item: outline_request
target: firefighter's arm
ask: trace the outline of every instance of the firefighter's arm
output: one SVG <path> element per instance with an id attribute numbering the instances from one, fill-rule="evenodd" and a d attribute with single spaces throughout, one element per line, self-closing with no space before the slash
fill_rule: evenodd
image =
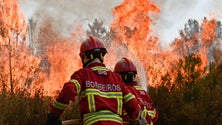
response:
<path id="1" fill-rule="evenodd" d="M 61 115 L 67 106 L 69 102 L 69 100 L 73 100 L 72 97 L 73 96 L 75 92 L 74 92 L 75 87 L 72 83 L 68 82 L 69 83 L 65 83 L 62 90 L 61 91 L 59 95 L 56 99 L 50 106 L 50 111 L 47 115 L 47 119 L 44 125 L 62 125 L 62 124 L 59 118 L 60 118 Z"/>
<path id="2" fill-rule="evenodd" d="M 52 104 L 50 109 L 50 113 L 52 113 L 56 115 L 57 117 L 61 117 L 60 116 L 66 108 L 68 106 L 69 102 L 69 101 L 73 101 L 75 100 L 75 96 L 77 95 L 76 87 L 77 88 L 73 83 L 69 81 L 70 82 L 65 83 L 60 93 L 56 99 Z"/>
<path id="3" fill-rule="evenodd" d="M 146 106 L 142 112 L 142 115 L 145 119 L 147 116 L 151 117 L 152 120 L 156 115 L 156 109 L 151 110 L 147 110 L 146 108 Z"/>
<path id="4" fill-rule="evenodd" d="M 76 72 L 72 75 L 70 80 L 66 83 L 64 85 L 59 95 L 56 100 L 57 101 L 54 101 L 51 111 L 51 112 L 57 114 L 55 115 L 60 116 L 67 106 L 70 101 L 75 101 L 75 97 L 80 93 L 81 89 L 81 79 L 83 75 L 82 71 L 78 71 Z"/>
<path id="5" fill-rule="evenodd" d="M 154 105 L 154 103 L 150 96 L 148 95 L 150 94 L 147 94 L 146 99 L 145 99 L 147 103 L 148 103 L 153 106 L 150 108 L 151 107 L 148 108 L 145 106 L 142 114 L 144 118 L 146 118 L 148 123 L 152 122 L 153 123 L 154 123 L 158 120 L 159 114 L 156 109 Z"/>
<path id="6" fill-rule="evenodd" d="M 159 117 L 159 112 L 157 110 L 155 116 L 152 120 L 153 123 L 156 123 Z"/>
<path id="7" fill-rule="evenodd" d="M 146 121 L 142 116 L 141 118 L 142 113 L 141 109 L 137 100 L 134 95 L 128 92 L 125 96 L 124 94 L 123 100 L 124 98 L 124 105 L 126 109 L 127 114 L 128 114 L 130 125 L 146 125 Z M 127 92 L 128 90 L 129 89 L 124 90 Z"/>
<path id="8" fill-rule="evenodd" d="M 138 118 L 138 120 L 136 121 L 130 121 L 130 124 L 128 125 L 147 125 L 147 122 L 145 118 L 143 117 L 142 116 L 142 111 L 139 111 Z"/>
<path id="9" fill-rule="evenodd" d="M 145 107 L 144 110 L 142 112 L 142 117 L 146 118 L 147 122 L 150 124 L 151 123 L 155 123 L 157 121 L 158 117 L 158 113 L 155 108 L 151 110 L 147 110 Z"/>
<path id="10" fill-rule="evenodd" d="M 127 109 L 127 113 L 129 117 L 129 125 L 147 125 L 147 122 L 145 118 L 143 117 L 142 116 L 142 111 L 136 99 L 135 98 L 131 98 L 125 105 Z"/>
<path id="11" fill-rule="evenodd" d="M 50 109 L 50 113 L 48 113 L 46 124 L 47 123 L 46 125 L 59 125 L 59 122 L 56 123 L 58 124 L 48 124 L 48 123 L 52 123 L 59 120 L 60 117 L 63 112 L 66 108 L 69 103 L 69 101 L 73 101 L 75 100 L 75 96 L 79 93 L 81 88 L 77 80 L 73 79 L 72 78 L 69 82 L 65 83 L 59 95 L 53 103 L 51 104 Z"/>

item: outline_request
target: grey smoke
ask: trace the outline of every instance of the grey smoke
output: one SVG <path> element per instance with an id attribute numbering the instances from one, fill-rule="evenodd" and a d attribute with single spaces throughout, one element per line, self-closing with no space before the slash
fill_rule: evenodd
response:
<path id="1" fill-rule="evenodd" d="M 159 14 L 159 18 L 156 23 L 155 27 L 154 25 L 155 30 L 154 31 L 158 33 L 161 44 L 163 48 L 167 47 L 175 38 L 179 36 L 179 30 L 184 28 L 184 24 L 187 23 L 188 19 L 195 19 L 199 22 L 201 23 L 204 17 L 210 17 L 212 14 L 218 16 L 218 20 L 222 19 L 221 14 L 222 8 L 221 10 L 222 1 L 220 0 L 170 0 L 155 0 L 155 3 L 160 7 L 161 11 Z"/>
<path id="2" fill-rule="evenodd" d="M 77 21 L 87 26 L 87 24 L 92 22 L 96 18 L 103 21 L 106 26 L 109 27 L 109 24 L 113 21 L 112 10 L 115 6 L 119 5 L 123 0 L 37 0 L 19 0 L 19 3 L 25 14 L 27 18 L 33 17 L 37 19 L 41 22 L 41 20 L 48 16 L 54 19 L 54 28 L 62 33 L 66 33 L 70 31 L 69 27 Z M 153 26 L 154 34 L 158 34 L 162 47 L 165 48 L 177 37 L 179 36 L 179 29 L 183 29 L 185 24 L 189 18 L 195 19 L 201 22 L 204 17 L 208 17 L 209 15 L 213 14 L 217 15 L 219 19 L 222 18 L 221 12 L 222 12 L 221 6 L 222 2 L 221 0 L 161 0 L 152 0 L 160 7 L 161 11 L 158 15 L 160 17 L 156 20 L 154 20 L 155 24 Z"/>
<path id="3" fill-rule="evenodd" d="M 101 19 L 108 28 L 109 24 L 113 21 L 114 17 L 112 15 L 112 9 L 116 6 L 120 4 L 123 0 L 18 0 L 21 7 L 25 14 L 26 18 L 32 17 L 40 22 L 47 17 L 53 18 L 53 28 L 61 33 L 65 35 L 74 31 L 69 26 L 73 26 L 77 23 L 81 24 L 87 27 L 87 24 L 93 22 L 95 18 L 101 21 Z M 154 20 L 153 30 L 153 34 L 157 34 L 161 44 L 162 48 L 167 48 L 170 43 L 177 37 L 179 36 L 179 29 L 183 29 L 186 22 L 190 19 L 195 19 L 201 22 L 204 17 L 208 17 L 209 15 L 214 14 L 218 16 L 219 20 L 222 16 L 220 13 L 222 10 L 221 8 L 222 2 L 221 0 L 161 0 L 152 0 L 159 6 L 161 10 L 156 20 Z"/>
<path id="4" fill-rule="evenodd" d="M 73 25 L 74 27 L 75 23 L 83 24 L 82 25 L 87 27 L 87 24 L 93 22 L 96 17 L 98 20 L 102 20 L 108 28 L 109 24 L 113 21 L 112 11 L 112 7 L 113 8 L 118 5 L 121 1 L 122 0 L 19 0 L 20 7 L 21 7 L 25 14 L 26 18 L 34 17 L 34 19 L 37 19 L 41 24 L 41 21 L 48 17 L 52 18 L 53 20 L 53 28 L 58 31 L 64 34 L 70 33 L 72 29 L 68 28 Z"/>

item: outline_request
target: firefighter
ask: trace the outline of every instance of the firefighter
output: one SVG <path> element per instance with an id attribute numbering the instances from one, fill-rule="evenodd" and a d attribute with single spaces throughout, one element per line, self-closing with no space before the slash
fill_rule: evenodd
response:
<path id="1" fill-rule="evenodd" d="M 126 58 L 122 58 L 121 60 L 117 62 L 114 68 L 114 72 L 119 73 L 121 77 L 124 82 L 127 86 L 130 92 L 136 97 L 139 102 L 139 103 L 142 108 L 142 116 L 146 119 L 147 123 L 147 125 L 151 125 L 155 123 L 158 120 L 159 114 L 156 110 L 154 104 L 154 103 L 147 92 L 141 87 L 139 86 L 135 80 L 136 74 L 137 74 L 137 70 L 135 66 L 132 61 Z M 128 121 L 128 117 L 126 112 L 124 112 L 122 118 L 123 116 L 123 120 L 127 122 Z"/>
<path id="2" fill-rule="evenodd" d="M 129 114 L 131 124 L 139 125 L 143 123 L 141 116 L 141 112 L 142 113 L 137 100 L 136 100 L 134 95 L 131 94 L 127 88 L 119 75 L 107 69 L 103 63 L 105 54 L 107 53 L 107 51 L 103 44 L 95 37 L 89 36 L 81 45 L 79 54 L 82 60 L 83 68 L 80 69 L 72 74 L 70 80 L 64 84 L 63 88 L 54 102 L 50 106 L 50 111 L 47 115 L 47 119 L 45 125 L 59 125 L 62 123 L 59 119 L 61 115 L 69 103 L 69 101 L 76 101 L 73 99 L 77 96 L 79 97 L 80 113 L 82 120 L 82 125 L 122 125 L 123 122 L 121 117 L 122 113 L 122 108 L 124 104 L 126 110 Z"/>

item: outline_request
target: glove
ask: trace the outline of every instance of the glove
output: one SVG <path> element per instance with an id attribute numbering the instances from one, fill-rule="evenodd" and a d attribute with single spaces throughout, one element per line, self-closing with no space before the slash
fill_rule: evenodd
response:
<path id="1" fill-rule="evenodd" d="M 57 116 L 51 113 L 48 113 L 47 115 L 47 119 L 45 124 L 43 125 L 62 125 L 62 123 Z"/>
<path id="2" fill-rule="evenodd" d="M 141 111 L 139 114 L 139 120 L 135 122 L 130 122 L 130 124 L 128 125 L 147 125 L 147 122 L 145 118 L 143 117 Z"/>
<path id="3" fill-rule="evenodd" d="M 145 118 L 141 117 L 140 116 L 139 123 L 138 125 L 147 125 L 147 122 Z"/>

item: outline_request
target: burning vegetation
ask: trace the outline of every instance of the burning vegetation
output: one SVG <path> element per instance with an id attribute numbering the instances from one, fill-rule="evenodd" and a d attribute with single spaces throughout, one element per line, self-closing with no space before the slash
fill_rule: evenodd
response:
<path id="1" fill-rule="evenodd" d="M 222 100 L 218 98 L 222 91 L 221 79 L 222 67 L 221 51 L 222 27 L 221 22 L 213 18 L 204 18 L 200 23 L 194 19 L 190 19 L 185 25 L 184 29 L 180 30 L 180 36 L 174 40 L 167 50 L 163 50 L 160 46 L 158 36 L 150 36 L 152 31 L 151 26 L 154 23 L 151 17 L 157 17 L 161 9 L 149 0 L 125 0 L 113 9 L 113 14 L 115 19 L 110 25 L 110 29 L 108 30 L 102 26 L 104 24 L 96 19 L 92 25 L 88 24 L 90 29 L 86 33 L 102 38 L 109 52 L 107 56 L 112 57 L 105 60 L 105 64 L 109 66 L 111 70 L 118 59 L 125 56 L 135 61 L 139 70 L 139 76 L 141 81 L 141 85 L 150 86 L 149 92 L 153 95 L 154 102 L 156 102 L 157 107 L 160 112 L 160 119 L 158 124 L 178 124 L 177 120 L 191 121 L 192 124 L 201 123 L 205 124 L 210 122 L 203 122 L 205 118 L 215 123 L 222 123 L 221 112 Z M 43 96 L 48 96 L 53 97 L 56 93 L 63 85 L 63 83 L 69 79 L 70 75 L 82 65 L 78 54 L 81 38 L 85 34 L 81 25 L 74 27 L 74 31 L 68 38 L 64 38 L 57 32 L 53 30 L 52 23 L 53 19 L 47 18 L 39 25 L 38 20 L 30 19 L 26 22 L 25 17 L 18 5 L 17 0 L 0 0 L 0 58 L 0 85 L 1 97 L 4 102 L 10 104 L 6 96 L 8 93 L 27 92 L 29 96 L 18 94 L 18 98 L 23 98 L 22 104 L 34 102 L 26 113 L 31 112 L 42 115 L 47 111 L 47 105 L 46 101 L 50 101 Z M 189 113 L 200 114 L 208 108 L 215 111 L 207 111 L 206 115 L 193 117 L 188 115 Z M 11 118 L 0 117 L 0 124 L 8 124 Z M 63 119 L 79 117 L 64 113 Z M 7 112 L 7 108 L 13 108 L 0 102 L 1 107 L 6 109 L 2 112 Z M 177 108 L 176 119 L 168 118 L 169 114 L 174 115 L 176 107 Z M 26 114 L 30 121 L 37 118 L 29 114 Z M 36 121 L 36 125 L 42 124 L 42 121 Z M 167 96 L 172 100 L 162 100 Z M 202 94 L 208 96 L 207 99 L 203 98 Z M 12 95 L 16 104 L 17 98 Z M 190 110 L 198 107 L 198 111 Z M 42 107 L 36 106 L 39 102 Z M 202 121 L 195 122 L 198 118 Z M 183 112 L 179 112 L 182 106 Z M 44 116 L 38 116 L 39 120 Z M 41 108 L 46 110 L 40 112 Z M 183 110 L 187 109 L 187 113 Z M 42 93 L 42 96 L 37 95 Z M 21 122 L 20 124 L 27 125 Z"/>
<path id="2" fill-rule="evenodd" d="M 126 0 L 112 10 L 115 20 L 111 23 L 109 31 L 102 27 L 103 23 L 96 20 L 93 25 L 89 25 L 90 30 L 86 33 L 92 34 L 103 39 L 110 52 L 108 55 L 114 57 L 113 61 L 110 59 L 106 60 L 106 64 L 112 69 L 113 65 L 120 56 L 128 56 L 134 60 L 137 59 L 138 65 L 142 65 L 143 73 L 139 73 L 139 77 L 144 77 L 141 84 L 151 86 L 159 86 L 163 82 L 162 79 L 165 75 L 170 75 L 171 82 L 168 84 L 173 84 L 176 78 L 179 67 L 178 62 L 190 54 L 194 54 L 201 59 L 201 64 L 195 67 L 195 70 L 200 71 L 203 76 L 206 72 L 207 74 L 209 62 L 215 62 L 213 51 L 218 48 L 221 27 L 220 22 L 213 19 L 204 18 L 201 25 L 195 20 L 190 19 L 183 30 L 181 30 L 181 35 L 173 41 L 168 50 L 162 50 L 157 36 L 150 36 L 152 29 L 150 28 L 153 22 L 152 16 L 157 16 L 160 11 L 160 8 L 150 1 L 132 0 Z M 51 23 L 54 19 L 47 18 L 40 24 L 32 18 L 27 22 L 16 1 L 6 2 L 2 1 L 1 30 L 1 54 L 2 62 L 1 68 L 2 90 L 6 91 L 9 90 L 12 92 L 16 89 L 29 89 L 29 91 L 33 91 L 37 88 L 43 88 L 46 94 L 50 94 L 61 88 L 64 81 L 68 80 L 70 75 L 74 71 L 81 67 L 81 63 L 78 55 L 80 39 L 77 38 L 84 33 L 80 24 L 76 29 L 70 37 L 65 39 L 58 32 L 54 31 Z M 28 35 L 28 39 L 26 39 L 27 33 Z"/>

